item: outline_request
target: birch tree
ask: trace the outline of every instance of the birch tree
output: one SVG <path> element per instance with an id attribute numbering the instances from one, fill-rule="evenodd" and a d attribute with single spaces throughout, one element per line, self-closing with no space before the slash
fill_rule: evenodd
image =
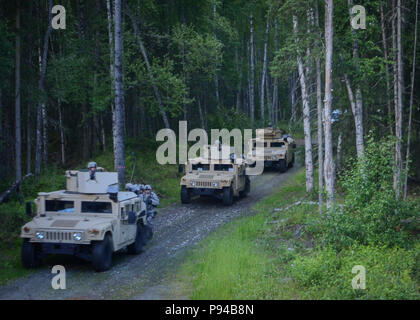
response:
<path id="1" fill-rule="evenodd" d="M 261 118 L 264 124 L 265 118 L 265 110 L 264 103 L 265 97 L 264 93 L 266 82 L 267 61 L 267 49 L 268 43 L 269 23 L 269 16 L 267 13 L 267 19 L 266 24 L 265 35 L 264 50 L 263 63 L 263 67 L 261 79 L 260 96 Z"/>
<path id="2" fill-rule="evenodd" d="M 22 168 L 21 164 L 22 158 L 22 150 L 21 127 L 21 106 L 20 73 L 21 55 L 20 16 L 20 0 L 17 1 L 16 20 L 16 29 L 15 52 L 15 163 L 16 181 L 20 181 L 22 177 Z"/>
<path id="3" fill-rule="evenodd" d="M 304 136 L 305 146 L 305 158 L 306 180 L 306 192 L 309 193 L 313 191 L 314 187 L 314 178 L 313 169 L 312 150 L 311 131 L 310 118 L 310 114 L 309 97 L 306 84 L 306 77 L 304 68 L 302 58 L 299 52 L 297 52 L 297 61 L 299 76 L 302 97 L 303 107 Z M 296 15 L 293 15 L 293 31 L 296 37 L 296 42 L 298 42 L 298 19 Z"/>
<path id="4" fill-rule="evenodd" d="M 327 195 L 327 207 L 329 208 L 333 205 L 335 194 L 335 172 L 333 156 L 333 147 L 331 123 L 332 101 L 332 67 L 333 45 L 333 16 L 334 0 L 325 0 L 325 88 L 324 111 L 324 121 L 325 153 L 325 170 L 324 170 Z"/>
<path id="5" fill-rule="evenodd" d="M 123 88 L 122 65 L 122 27 L 121 23 L 122 17 L 122 11 L 121 0 L 115 0 L 114 24 L 115 38 L 115 59 L 114 65 L 115 79 L 114 77 L 115 85 L 115 113 L 114 132 L 115 158 L 117 166 L 116 169 L 118 173 L 118 179 L 121 186 L 125 186 L 125 158 L 124 154 L 125 150 L 125 136 L 124 123 L 125 119 L 124 108 L 124 95 Z"/>
<path id="6" fill-rule="evenodd" d="M 40 56 L 40 76 L 38 86 L 41 94 L 45 94 L 44 82 L 45 78 L 47 62 L 48 48 L 48 43 L 52 28 L 51 22 L 52 20 L 52 0 L 49 0 L 49 5 L 48 9 L 49 15 L 49 23 L 44 37 L 42 58 Z M 43 116 L 42 109 L 43 111 L 44 101 L 40 101 L 37 107 L 37 111 L 36 142 L 36 148 L 35 171 L 35 175 L 39 176 L 41 170 L 42 150 L 43 141 L 42 140 L 42 122 Z M 44 112 L 44 117 L 46 116 Z M 48 141 L 44 141 L 45 143 Z M 41 98 L 44 99 L 44 97 Z"/>
<path id="7" fill-rule="evenodd" d="M 255 73 L 254 58 L 254 19 L 252 11 L 251 10 L 250 21 L 250 81 L 249 92 L 250 106 L 250 110 L 251 126 L 254 127 L 254 112 L 255 108 L 254 103 L 254 77 Z"/>

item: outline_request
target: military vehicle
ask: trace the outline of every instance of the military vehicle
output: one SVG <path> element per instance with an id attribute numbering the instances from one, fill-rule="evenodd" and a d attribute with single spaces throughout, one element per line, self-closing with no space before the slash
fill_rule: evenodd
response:
<path id="1" fill-rule="evenodd" d="M 264 161 L 264 167 L 273 167 L 281 172 L 285 172 L 289 168 L 293 166 L 295 159 L 294 150 L 296 146 L 295 142 L 290 135 L 284 134 L 282 130 L 271 127 L 261 129 L 257 129 L 257 138 L 252 139 L 250 140 L 249 151 L 247 155 L 248 164 L 252 167 L 256 165 L 256 161 Z"/>
<path id="2" fill-rule="evenodd" d="M 189 159 L 185 165 L 185 174 L 181 179 L 181 202 L 185 204 L 190 203 L 193 196 L 210 196 L 223 201 L 223 205 L 232 205 L 235 197 L 245 197 L 250 191 L 250 180 L 246 173 L 247 162 L 241 157 L 236 157 L 231 147 L 219 145 L 208 145 L 204 147 L 204 154 L 200 157 Z"/>
<path id="3" fill-rule="evenodd" d="M 99 171 L 94 173 L 85 171 L 66 171 L 66 190 L 39 193 L 35 201 L 37 208 L 36 216 L 21 228 L 21 236 L 24 240 L 21 254 L 23 266 L 30 268 L 37 267 L 41 262 L 42 258 L 50 254 L 62 254 L 73 255 L 92 262 L 93 268 L 98 272 L 108 270 L 111 266 L 113 252 L 126 248 L 129 254 L 137 254 L 141 252 L 143 246 L 152 236 L 152 230 L 146 221 L 146 206 L 136 193 L 129 191 L 118 191 L 118 177 L 116 172 L 104 172 Z M 27 213 L 31 214 L 30 206 L 27 206 Z"/>

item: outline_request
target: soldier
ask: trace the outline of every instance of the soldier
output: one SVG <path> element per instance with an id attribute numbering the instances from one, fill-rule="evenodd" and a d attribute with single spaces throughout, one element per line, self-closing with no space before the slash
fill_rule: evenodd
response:
<path id="1" fill-rule="evenodd" d="M 153 191 L 152 193 L 151 186 L 149 185 L 145 185 L 144 190 L 143 199 L 146 204 L 147 208 L 147 220 L 149 225 L 152 226 L 152 220 L 156 214 L 156 206 L 158 206 L 160 202 L 158 197 Z"/>
<path id="2" fill-rule="evenodd" d="M 95 162 L 89 162 L 88 164 L 88 168 L 90 175 L 90 179 L 92 180 L 96 180 L 95 175 L 97 168 L 97 163 Z"/>
<path id="3" fill-rule="evenodd" d="M 144 186 L 145 188 L 144 184 L 140 184 L 139 187 L 139 196 L 144 202 Z"/>

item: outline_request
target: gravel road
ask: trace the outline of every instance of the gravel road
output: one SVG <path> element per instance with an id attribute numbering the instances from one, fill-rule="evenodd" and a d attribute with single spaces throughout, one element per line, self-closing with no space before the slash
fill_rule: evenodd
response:
<path id="1" fill-rule="evenodd" d="M 131 256 L 123 252 L 114 254 L 113 266 L 111 270 L 101 273 L 93 272 L 90 263 L 67 256 L 57 256 L 48 258 L 38 270 L 29 276 L 13 281 L 4 286 L 0 286 L 0 299 L 181 299 L 188 298 L 183 288 L 177 288 L 177 284 L 171 283 L 171 276 L 175 274 L 186 253 L 202 239 L 224 224 L 237 218 L 252 214 L 250 209 L 254 203 L 281 187 L 284 181 L 297 171 L 297 165 L 283 174 L 273 171 L 266 171 L 263 175 L 251 177 L 251 191 L 247 198 L 238 200 L 230 207 L 223 206 L 221 202 L 210 199 L 196 199 L 189 205 L 175 205 L 165 209 L 161 209 L 154 220 L 154 236 L 141 254 L 136 256 Z M 52 290 L 51 281 L 54 276 L 51 272 L 52 266 L 58 264 L 66 267 L 66 290 Z"/>

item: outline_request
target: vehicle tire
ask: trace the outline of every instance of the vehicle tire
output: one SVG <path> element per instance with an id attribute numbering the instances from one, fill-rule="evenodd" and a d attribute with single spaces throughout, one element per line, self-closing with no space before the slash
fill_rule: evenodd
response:
<path id="1" fill-rule="evenodd" d="M 21 255 L 22 265 L 26 268 L 34 268 L 39 266 L 41 262 L 40 256 L 39 249 L 38 245 L 33 243 L 29 242 L 29 239 L 24 239 L 24 240 L 21 251 Z"/>
<path id="2" fill-rule="evenodd" d="M 228 206 L 232 205 L 233 201 L 233 191 L 232 186 L 228 187 L 223 188 L 223 204 L 227 206 Z"/>
<path id="3" fill-rule="evenodd" d="M 145 225 L 144 227 L 143 225 L 145 237 L 145 243 L 147 243 L 151 238 L 152 240 L 153 234 L 153 230 L 151 226 L 147 225 Z"/>
<path id="4" fill-rule="evenodd" d="M 144 243 L 145 245 L 146 239 L 145 228 L 140 224 L 138 224 L 137 227 L 136 236 L 135 241 L 131 244 L 127 246 L 127 250 L 129 254 L 137 254 L 141 253 Z"/>
<path id="5" fill-rule="evenodd" d="M 181 189 L 181 202 L 184 204 L 189 204 L 191 202 L 191 198 L 190 193 L 188 189 L 186 186 L 182 186 Z"/>
<path id="6" fill-rule="evenodd" d="M 294 166 L 295 160 L 295 154 L 293 153 L 291 162 L 289 163 L 288 168 L 292 168 Z"/>
<path id="7" fill-rule="evenodd" d="M 240 192 L 240 196 L 242 197 L 246 197 L 250 191 L 250 180 L 248 176 L 246 176 L 245 181 L 245 186 L 244 190 Z"/>
<path id="8" fill-rule="evenodd" d="M 92 264 L 95 271 L 100 272 L 105 271 L 110 269 L 112 262 L 113 245 L 112 241 L 112 237 L 110 234 L 106 234 L 104 240 L 95 242 L 92 245 Z"/>
<path id="9" fill-rule="evenodd" d="M 286 172 L 287 168 L 286 161 L 285 159 L 281 159 L 277 164 L 277 166 L 278 170 L 282 173 Z"/>

